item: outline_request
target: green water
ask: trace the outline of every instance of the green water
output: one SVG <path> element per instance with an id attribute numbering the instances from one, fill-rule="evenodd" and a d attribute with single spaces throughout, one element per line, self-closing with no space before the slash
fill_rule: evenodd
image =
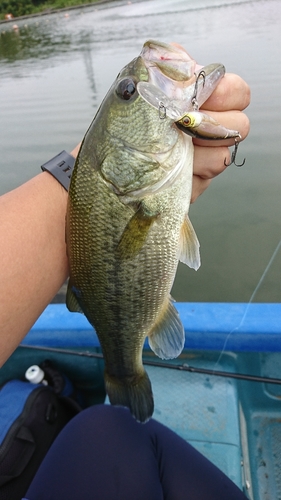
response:
<path id="1" fill-rule="evenodd" d="M 246 156 L 246 164 L 243 168 L 229 167 L 225 173 L 215 180 L 207 191 L 191 208 L 190 216 L 201 244 L 202 267 L 196 273 L 180 264 L 173 291 L 174 298 L 181 301 L 249 301 L 281 237 L 281 215 L 280 107 L 281 99 L 280 72 L 281 48 L 280 39 L 281 3 L 277 0 L 254 1 L 208 0 L 148 0 L 150 1 L 117 2 L 56 14 L 18 21 L 18 30 L 13 30 L 13 23 L 0 24 L 0 136 L 1 152 L 0 175 L 0 194 L 14 188 L 38 173 L 42 164 L 63 149 L 71 150 L 83 136 L 100 102 L 120 69 L 139 52 L 144 41 L 149 38 L 179 42 L 202 64 L 219 61 L 225 64 L 227 71 L 239 73 L 251 85 L 253 102 L 247 111 L 251 121 L 251 133 L 238 151 L 238 161 Z M 281 298 L 281 253 L 280 249 L 253 299 L 258 302 L 279 302 Z"/>

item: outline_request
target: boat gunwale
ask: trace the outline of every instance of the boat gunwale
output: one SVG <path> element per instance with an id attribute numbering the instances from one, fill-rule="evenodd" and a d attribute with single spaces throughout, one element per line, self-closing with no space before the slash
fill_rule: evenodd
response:
<path id="1" fill-rule="evenodd" d="M 218 351 L 223 350 L 238 352 L 281 352 L 281 303 L 204 303 L 187 302 L 175 304 L 181 318 L 185 332 L 185 349 Z M 78 313 L 70 313 L 64 304 L 50 304 L 41 315 L 22 342 L 25 345 L 45 345 L 51 347 L 70 346 L 75 347 L 99 348 L 100 344 L 96 333 L 83 315 Z M 146 340 L 144 348 L 148 350 L 148 344 Z"/>

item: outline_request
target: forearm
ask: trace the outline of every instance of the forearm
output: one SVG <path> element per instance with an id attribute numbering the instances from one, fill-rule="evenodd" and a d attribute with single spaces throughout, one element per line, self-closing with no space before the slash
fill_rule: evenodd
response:
<path id="1" fill-rule="evenodd" d="M 45 172 L 40 174 L 15 190 L 8 193 L 0 198 L 0 355 L 1 366 L 17 346 L 52 299 L 68 276 L 68 266 L 65 241 L 65 219 L 67 200 L 67 192 L 49 173 Z M 73 156 L 78 152 L 74 149 Z"/>

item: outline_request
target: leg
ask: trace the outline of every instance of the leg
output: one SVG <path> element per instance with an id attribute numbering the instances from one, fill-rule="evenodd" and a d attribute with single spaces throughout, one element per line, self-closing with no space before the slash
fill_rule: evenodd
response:
<path id="1" fill-rule="evenodd" d="M 156 455 L 158 460 L 160 479 L 162 486 L 165 500 L 247 500 L 245 496 L 241 490 L 221 471 L 200 453 L 188 443 L 168 428 L 152 420 L 146 425 L 150 427 L 150 433 L 152 437 L 154 436 Z"/>
<path id="2" fill-rule="evenodd" d="M 50 449 L 39 469 L 26 495 L 27 500 L 94 500 L 163 500 L 162 488 L 159 478 L 158 466 L 153 445 L 144 425 L 137 423 L 127 409 L 123 408 L 104 405 L 98 405 L 87 409 L 76 416 L 62 431 Z"/>
<path id="3" fill-rule="evenodd" d="M 77 499 L 116 500 L 198 500 L 245 500 L 243 493 L 220 471 L 191 446 L 169 429 L 152 419 L 146 424 L 139 424 L 131 416 L 127 409 L 109 406 L 94 406 L 84 411 L 72 420 L 61 433 L 52 446 L 35 477 L 26 495 L 27 500 L 60 500 L 64 498 L 71 500 Z"/>

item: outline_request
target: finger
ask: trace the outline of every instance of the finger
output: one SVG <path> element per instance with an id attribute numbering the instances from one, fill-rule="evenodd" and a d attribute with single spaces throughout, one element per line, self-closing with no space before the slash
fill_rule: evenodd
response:
<path id="1" fill-rule="evenodd" d="M 205 110 L 221 111 L 238 110 L 243 111 L 250 103 L 250 89 L 247 83 L 239 76 L 235 74 L 226 73 L 212 94 L 204 104 L 203 106 Z"/>
<path id="2" fill-rule="evenodd" d="M 203 179 L 211 179 L 215 177 L 224 171 L 226 167 L 230 162 L 230 153 L 228 147 L 218 147 L 210 148 L 195 146 L 194 151 L 194 165 L 193 169 L 194 175 L 199 176 Z"/>
<path id="3" fill-rule="evenodd" d="M 194 203 L 197 198 L 205 191 L 211 182 L 211 180 L 207 179 L 202 179 L 201 177 L 194 175 L 193 178 L 192 192 L 191 199 L 191 203 Z"/>
<path id="4" fill-rule="evenodd" d="M 239 111 L 232 111 L 214 112 L 208 110 L 207 114 L 209 115 L 222 125 L 229 129 L 239 131 L 243 141 L 247 136 L 250 129 L 250 123 L 248 117 L 243 113 Z M 216 147 L 221 146 L 232 146 L 235 141 L 234 139 L 210 140 L 194 139 L 193 141 L 195 145 Z"/>
<path id="5" fill-rule="evenodd" d="M 230 162 L 230 153 L 227 147 L 204 148 L 206 147 L 195 146 L 194 151 L 194 170 L 192 190 L 191 203 L 194 203 L 197 198 L 205 191 L 210 184 L 212 179 L 224 171 L 228 167 L 226 167 Z"/>

